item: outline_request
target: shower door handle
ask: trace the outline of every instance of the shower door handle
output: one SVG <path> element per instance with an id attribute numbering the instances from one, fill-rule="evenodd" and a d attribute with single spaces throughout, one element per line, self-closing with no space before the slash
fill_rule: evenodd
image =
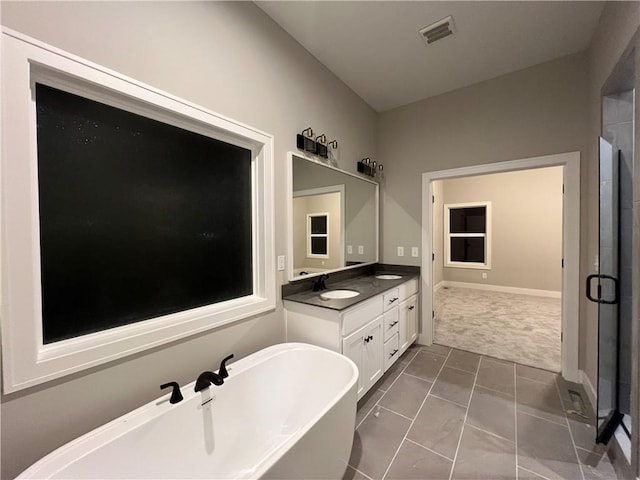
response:
<path id="1" fill-rule="evenodd" d="M 617 304 L 619 301 L 619 283 L 617 278 L 609 275 L 601 274 L 592 274 L 587 276 L 586 281 L 586 295 L 589 300 L 596 303 L 605 304 Z M 613 300 L 606 300 L 602 298 L 602 287 L 600 283 L 598 283 L 597 290 L 597 297 L 595 298 L 591 296 L 591 287 L 593 278 L 604 280 L 610 280 L 614 282 L 614 296 Z"/>

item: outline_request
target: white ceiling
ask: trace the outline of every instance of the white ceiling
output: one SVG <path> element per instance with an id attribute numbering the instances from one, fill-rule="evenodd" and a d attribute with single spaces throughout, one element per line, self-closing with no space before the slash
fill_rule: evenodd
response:
<path id="1" fill-rule="evenodd" d="M 553 1 L 549 2 L 474 1 L 470 2 L 405 1 L 257 1 L 258 6 L 377 111 L 383 111 L 587 49 L 603 7 L 603 2 Z M 428 46 L 417 30 L 452 14 L 455 28 L 454 34 Z"/>

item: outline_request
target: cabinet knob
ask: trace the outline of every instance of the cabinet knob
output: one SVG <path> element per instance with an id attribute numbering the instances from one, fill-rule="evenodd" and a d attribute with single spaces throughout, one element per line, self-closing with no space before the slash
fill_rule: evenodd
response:
<path id="1" fill-rule="evenodd" d="M 390 299 L 389 302 L 390 304 L 398 300 L 398 297 L 397 297 Z"/>
<path id="2" fill-rule="evenodd" d="M 366 337 L 364 337 L 364 341 L 367 343 L 372 340 L 373 340 L 374 337 L 370 335 Z"/>
<path id="3" fill-rule="evenodd" d="M 408 309 L 410 311 L 415 309 L 415 306 L 411 305 L 413 306 L 409 306 Z"/>

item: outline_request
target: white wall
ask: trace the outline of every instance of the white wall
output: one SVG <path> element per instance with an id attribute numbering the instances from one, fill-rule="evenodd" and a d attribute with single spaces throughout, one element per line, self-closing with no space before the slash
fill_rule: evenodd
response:
<path id="1" fill-rule="evenodd" d="M 374 156 L 376 113 L 251 2 L 1 2 L 1 24 L 269 133 L 275 135 L 275 177 L 276 255 L 286 254 L 285 195 L 286 152 L 295 149 L 295 134 L 309 126 L 340 142 L 338 167 L 355 172 L 355 159 Z M 159 396 L 159 385 L 172 379 L 184 384 L 194 380 L 201 371 L 217 368 L 219 360 L 230 351 L 242 357 L 264 347 L 284 340 L 283 312 L 280 301 L 276 311 L 162 347 L 14 394 L 2 396 L 1 478 L 11 478 L 48 452 L 74 438 Z M 278 285 L 284 281 L 284 272 L 278 272 Z"/>
<path id="2" fill-rule="evenodd" d="M 443 182 L 443 203 L 448 204 L 491 201 L 491 270 L 485 270 L 444 267 L 444 280 L 451 281 L 544 290 L 560 292 L 562 288 L 562 199 L 563 166 L 444 180 Z M 482 280 L 482 273 L 488 276 Z"/>

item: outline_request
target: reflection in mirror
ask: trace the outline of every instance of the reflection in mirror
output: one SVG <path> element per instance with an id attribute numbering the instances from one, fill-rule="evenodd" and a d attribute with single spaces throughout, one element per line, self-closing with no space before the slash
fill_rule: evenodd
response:
<path id="1" fill-rule="evenodd" d="M 292 193 L 292 248 L 293 270 L 290 274 L 290 280 L 365 263 L 375 263 L 378 259 L 378 187 L 376 183 L 311 160 L 292 155 Z"/>

